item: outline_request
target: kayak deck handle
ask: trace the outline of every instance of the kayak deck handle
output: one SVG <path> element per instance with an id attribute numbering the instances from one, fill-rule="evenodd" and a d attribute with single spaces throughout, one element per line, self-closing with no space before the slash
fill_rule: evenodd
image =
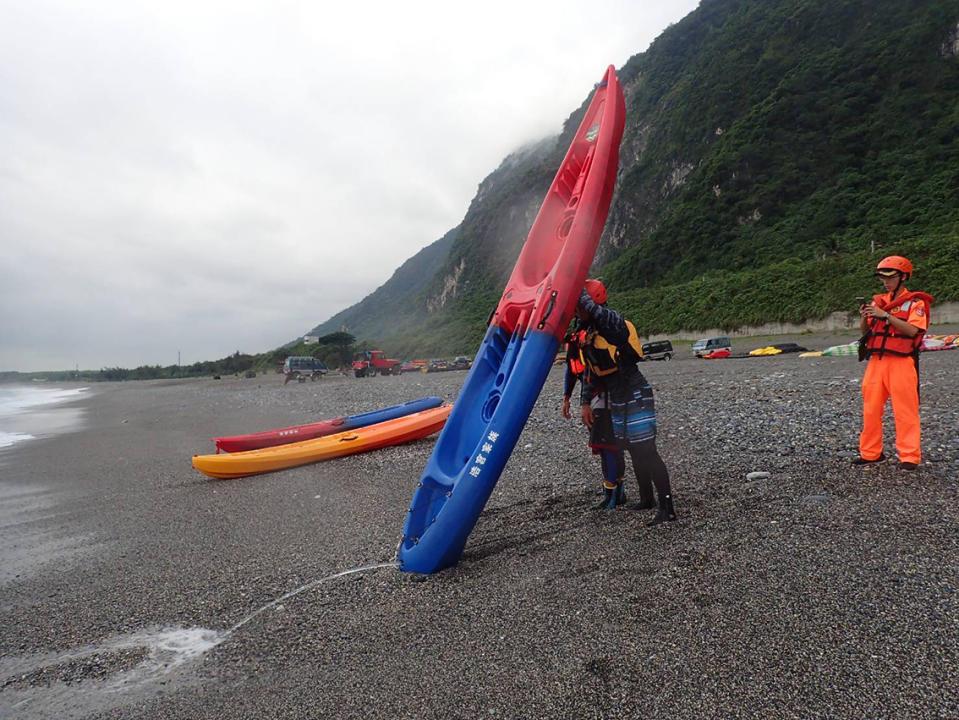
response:
<path id="1" fill-rule="evenodd" d="M 553 290 L 548 301 L 546 309 L 542 317 L 537 325 L 537 329 L 542 330 L 546 323 L 555 306 L 557 291 Z"/>

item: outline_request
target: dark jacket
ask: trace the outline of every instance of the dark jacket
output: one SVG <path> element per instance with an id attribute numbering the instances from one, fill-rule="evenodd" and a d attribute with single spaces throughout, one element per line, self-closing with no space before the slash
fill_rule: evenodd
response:
<path id="1" fill-rule="evenodd" d="M 646 382 L 635 362 L 621 362 L 616 372 L 600 378 L 595 376 L 587 369 L 584 375 L 581 393 L 581 404 L 588 404 L 595 395 L 607 391 L 613 399 L 625 399 L 632 395 L 632 390 Z M 584 292 L 579 301 L 579 306 L 590 318 L 583 324 L 586 330 L 594 330 L 612 345 L 625 346 L 628 342 L 630 333 L 624 317 L 615 310 L 597 304 Z"/>

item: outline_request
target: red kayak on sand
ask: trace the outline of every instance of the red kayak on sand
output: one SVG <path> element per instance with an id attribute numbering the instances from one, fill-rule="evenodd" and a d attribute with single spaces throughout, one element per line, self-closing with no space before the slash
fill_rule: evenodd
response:
<path id="1" fill-rule="evenodd" d="M 707 354 L 700 356 L 704 359 L 723 359 L 730 358 L 731 354 L 730 349 L 722 349 L 714 350 Z"/>
<path id="2" fill-rule="evenodd" d="M 218 453 L 222 451 L 230 453 L 253 450 L 313 439 L 386 421 L 440 406 L 442 402 L 441 397 L 431 396 L 376 410 L 349 416 L 273 430 L 242 435 L 213 438 Z"/>
<path id="3" fill-rule="evenodd" d="M 442 428 L 452 408 L 449 404 L 370 425 L 327 436 L 244 452 L 206 455 L 195 455 L 192 460 L 194 468 L 211 477 L 219 479 L 238 478 L 290 468 L 357 453 L 365 452 L 409 442 L 433 434 Z"/>

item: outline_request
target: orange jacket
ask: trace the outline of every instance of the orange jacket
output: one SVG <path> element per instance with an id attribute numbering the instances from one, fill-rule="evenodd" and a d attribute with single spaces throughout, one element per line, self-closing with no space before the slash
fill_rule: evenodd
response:
<path id="1" fill-rule="evenodd" d="M 913 338 L 901 332 L 884 320 L 874 318 L 869 321 L 866 336 L 866 352 L 868 356 L 876 355 L 880 357 L 885 353 L 903 356 L 909 356 L 918 354 L 924 332 L 922 329 Z M 927 314 L 933 301 L 932 297 L 926 293 L 905 291 L 890 302 L 885 294 L 874 295 L 873 299 L 877 307 L 887 312 L 892 316 L 908 322 L 911 313 L 916 311 L 915 303 L 924 301 Z"/>

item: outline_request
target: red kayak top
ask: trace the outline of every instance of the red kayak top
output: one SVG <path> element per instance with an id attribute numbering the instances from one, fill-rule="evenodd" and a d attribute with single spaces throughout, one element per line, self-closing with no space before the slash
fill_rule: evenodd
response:
<path id="1" fill-rule="evenodd" d="M 510 333 L 518 329 L 532 328 L 561 338 L 567 329 L 605 224 L 615 185 L 619 147 L 625 124 L 625 101 L 614 68 L 609 66 L 602 81 L 598 84 L 590 104 L 534 222 L 491 322 Z"/>
<path id="2" fill-rule="evenodd" d="M 230 453 L 252 450 L 316 438 L 335 433 L 343 429 L 344 417 L 307 424 L 243 435 L 213 438 L 218 452 L 222 451 Z"/>

